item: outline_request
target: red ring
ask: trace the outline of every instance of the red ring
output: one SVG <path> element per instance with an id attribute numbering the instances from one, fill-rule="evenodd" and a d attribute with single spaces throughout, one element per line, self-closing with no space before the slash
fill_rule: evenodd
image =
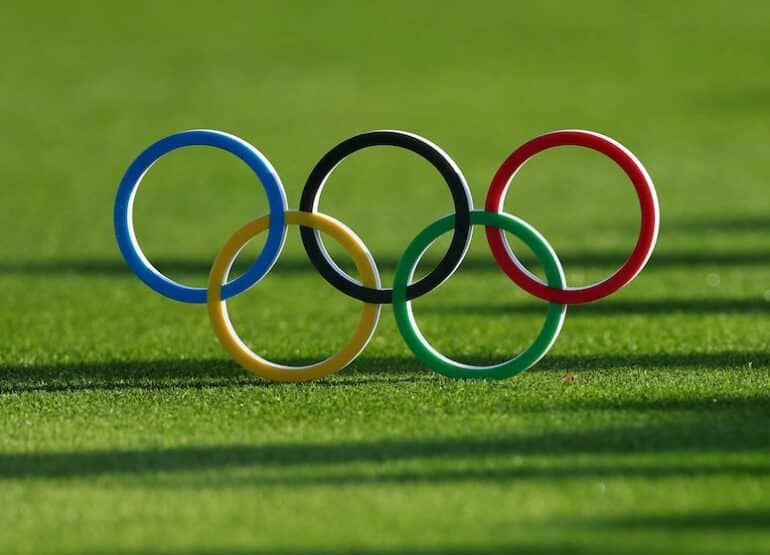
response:
<path id="1" fill-rule="evenodd" d="M 549 133 L 536 137 L 518 148 L 506 159 L 495 174 L 487 194 L 485 210 L 501 213 L 506 191 L 516 173 L 531 157 L 547 149 L 558 146 L 580 146 L 592 149 L 609 157 L 623 169 L 632 182 L 640 202 L 641 214 L 640 233 L 633 251 L 625 263 L 613 274 L 603 281 L 586 287 L 559 289 L 549 287 L 527 271 L 515 257 L 509 247 L 503 231 L 495 228 L 486 227 L 485 231 L 490 248 L 498 264 L 509 277 L 524 290 L 540 299 L 561 304 L 577 304 L 591 302 L 605 297 L 619 290 L 635 278 L 649 260 L 657 239 L 659 223 L 659 206 L 653 182 L 639 160 L 628 150 L 619 143 L 608 137 L 592 132 L 580 130 L 563 130 Z"/>

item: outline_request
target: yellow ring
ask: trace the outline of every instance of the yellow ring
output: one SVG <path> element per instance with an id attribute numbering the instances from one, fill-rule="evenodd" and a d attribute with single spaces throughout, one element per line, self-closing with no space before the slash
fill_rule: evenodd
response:
<path id="1" fill-rule="evenodd" d="M 230 269 L 242 248 L 254 237 L 269 228 L 269 216 L 264 216 L 246 224 L 232 235 L 215 259 L 209 278 L 207 300 L 210 321 L 219 340 L 229 354 L 245 369 L 261 377 L 276 381 L 289 382 L 312 380 L 337 372 L 353 361 L 365 347 L 371 338 L 378 323 L 381 305 L 364 303 L 359 324 L 351 340 L 336 354 L 320 362 L 305 366 L 287 366 L 271 362 L 257 355 L 246 346 L 235 331 L 230 320 L 225 301 L 220 298 L 223 284 L 227 282 Z M 337 220 L 318 212 L 285 211 L 285 224 L 305 226 L 327 233 L 339 242 L 352 257 L 363 285 L 380 288 L 379 272 L 371 255 L 361 239 L 346 226 Z"/>

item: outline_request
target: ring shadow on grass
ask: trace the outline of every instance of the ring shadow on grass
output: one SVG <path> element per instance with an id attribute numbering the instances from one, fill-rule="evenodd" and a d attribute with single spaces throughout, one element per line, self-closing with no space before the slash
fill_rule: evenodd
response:
<path id="1" fill-rule="evenodd" d="M 200 547 L 185 549 L 164 550 L 156 548 L 112 551 L 116 555 L 247 555 L 415 555 L 512 555 L 608 555 L 640 553 L 647 555 L 670 554 L 671 541 L 650 543 L 643 538 L 629 538 L 624 532 L 702 533 L 731 532 L 730 539 L 737 533 L 741 534 L 766 532 L 770 516 L 770 509 L 751 510 L 715 510 L 708 512 L 689 513 L 685 515 L 665 513 L 649 517 L 633 515 L 607 518 L 588 517 L 579 519 L 550 519 L 544 522 L 531 521 L 517 523 L 514 529 L 527 526 L 529 540 L 524 542 L 497 541 L 493 538 L 483 544 L 452 544 L 427 547 L 376 547 L 348 546 L 336 548 L 312 547 L 281 547 L 271 546 L 267 548 Z M 722 537 L 711 549 L 704 550 L 701 543 L 699 555 L 711 555 L 722 552 L 726 538 Z M 584 539 L 574 538 L 576 531 L 593 531 L 602 534 Z M 680 542 L 676 546 L 685 549 L 685 553 L 696 553 Z M 753 544 L 744 537 L 739 545 Z M 543 536 L 553 538 L 548 540 L 536 540 Z"/>
<path id="2" fill-rule="evenodd" d="M 0 260 L 0 275 L 38 275 L 48 276 L 56 274 L 117 276 L 130 275 L 132 271 L 121 258 L 94 258 L 86 259 Z M 751 250 L 724 252 L 711 252 L 706 249 L 680 252 L 655 252 L 647 267 L 658 268 L 712 266 L 762 266 L 770 264 L 770 250 Z M 619 251 L 593 252 L 589 251 L 558 252 L 561 263 L 568 266 L 593 267 L 620 267 L 626 260 L 630 253 Z M 152 263 L 164 272 L 175 274 L 209 274 L 213 258 L 155 258 Z M 469 257 L 463 260 L 461 267 L 464 271 L 481 271 L 500 270 L 492 256 L 478 257 Z M 297 273 L 317 272 L 306 258 L 285 258 L 278 261 L 278 266 L 282 272 Z M 400 254 L 378 256 L 377 263 L 380 268 L 396 267 Z M 245 270 L 248 265 L 243 262 L 237 262 L 233 269 L 236 273 Z M 536 262 L 534 258 L 525 255 L 520 258 L 526 266 Z M 427 267 L 437 264 L 438 260 L 427 258 L 421 262 Z"/>
<path id="3" fill-rule="evenodd" d="M 274 387 L 280 385 L 252 376 L 229 359 L 200 360 L 162 359 L 31 365 L 0 365 L 0 393 L 45 392 L 91 390 L 152 389 L 238 387 Z M 724 351 L 709 353 L 670 353 L 615 355 L 561 355 L 547 356 L 528 372 L 608 371 L 638 368 L 656 368 L 668 370 L 749 368 L 758 369 L 770 366 L 770 352 L 740 352 Z M 425 381 L 444 379 L 423 366 L 416 358 L 408 356 L 370 357 L 362 356 L 348 368 L 323 380 L 312 382 L 313 386 L 329 387 Z M 500 361 L 478 354 L 472 358 L 478 364 L 493 364 Z M 293 365 L 308 364 L 310 360 L 298 359 L 284 362 Z"/>
<path id="4" fill-rule="evenodd" d="M 749 216 L 730 218 L 701 218 L 668 220 L 665 225 L 666 231 L 677 233 L 686 232 L 695 233 L 701 235 L 709 233 L 761 233 L 770 232 L 770 217 L 764 216 L 751 215 Z"/>
<path id="5" fill-rule="evenodd" d="M 770 428 L 755 423 L 767 421 L 769 411 L 766 397 L 747 400 L 740 410 L 722 405 L 661 424 L 640 423 L 608 426 L 530 431 L 526 428 L 512 432 L 443 437 L 430 436 L 349 441 L 330 443 L 308 441 L 299 443 L 228 444 L 55 452 L 0 453 L 0 480 L 24 478 L 79 478 L 102 475 L 142 475 L 179 472 L 207 472 L 206 484 L 212 487 L 241 484 L 334 485 L 369 483 L 437 483 L 471 481 L 549 480 L 589 477 L 658 477 L 732 474 L 753 477 L 770 477 L 770 462 L 763 455 L 770 447 Z M 193 476 L 156 476 L 152 479 L 173 484 L 175 480 L 198 479 Z M 211 470 L 239 472 L 213 475 Z"/>
<path id="6" fill-rule="evenodd" d="M 223 359 L 203 360 L 164 359 L 160 360 L 139 360 L 30 365 L 0 364 L 0 394 L 8 393 L 140 389 L 212 388 L 221 387 L 276 387 L 281 386 L 253 376 L 240 368 L 233 360 Z M 619 371 L 637 368 L 656 368 L 671 371 L 686 371 L 692 369 L 761 369 L 770 366 L 770 353 L 759 351 L 739 352 L 724 351 L 708 353 L 669 353 L 614 355 L 559 355 L 547 356 L 527 372 L 531 373 L 589 371 Z M 423 366 L 418 359 L 410 356 L 362 356 L 348 368 L 323 380 L 312 382 L 313 387 L 341 387 L 427 381 L 444 379 Z M 494 364 L 500 361 L 480 354 L 473 357 L 474 363 L 482 365 Z M 313 361 L 298 359 L 283 362 L 293 365 L 306 364 Z"/>
<path id="7" fill-rule="evenodd" d="M 647 555 L 672 554 L 671 535 L 691 533 L 706 534 L 717 541 L 708 549 L 701 543 L 696 544 L 697 551 L 688 547 L 686 542 L 675 542 L 676 549 L 684 549 L 685 553 L 697 553 L 708 555 L 724 552 L 725 542 L 738 542 L 730 545 L 749 549 L 751 553 L 760 553 L 752 547 L 761 548 L 761 540 L 767 538 L 770 527 L 770 508 L 759 507 L 754 509 L 714 509 L 706 511 L 690 511 L 686 513 L 663 511 L 653 514 L 626 514 L 605 517 L 589 516 L 579 518 L 563 517 L 517 522 L 513 531 L 526 527 L 528 540 L 524 542 L 497 541 L 493 538 L 481 545 L 456 543 L 430 547 L 366 547 L 356 546 L 333 548 L 306 547 L 279 547 L 239 549 L 230 547 L 203 547 L 166 551 L 155 548 L 112 552 L 118 555 L 235 555 L 261 555 L 269 553 L 275 555 L 462 555 L 472 553 L 478 555 L 615 555 L 619 553 L 643 553 Z M 669 541 L 650 542 L 648 537 L 629 537 L 627 533 L 665 533 Z M 577 531 L 590 532 L 587 537 L 574 536 Z M 713 533 L 731 534 L 714 538 Z M 547 541 L 536 539 L 551 536 Z"/>
<path id="8" fill-rule="evenodd" d="M 720 299 L 678 299 L 674 298 L 639 301 L 613 301 L 575 305 L 568 307 L 568 317 L 583 316 L 612 316 L 672 314 L 694 314 L 698 315 L 713 314 L 762 314 L 770 312 L 770 302 L 763 299 L 730 298 Z M 421 307 L 419 311 L 429 314 L 459 314 L 492 315 L 544 314 L 544 302 L 528 302 L 526 303 L 464 304 Z"/>
<path id="9" fill-rule="evenodd" d="M 668 554 L 672 552 L 671 541 L 650 542 L 645 538 L 629 538 L 627 533 L 632 532 L 673 534 L 692 533 L 704 534 L 731 533 L 728 537 L 721 536 L 711 550 L 698 543 L 699 554 L 706 555 L 724 552 L 724 542 L 740 538 L 738 545 L 750 549 L 758 538 L 750 535 L 762 534 L 765 539 L 770 529 L 770 508 L 760 507 L 753 509 L 714 509 L 706 511 L 690 511 L 686 513 L 663 511 L 652 514 L 625 514 L 614 516 L 559 517 L 542 520 L 531 520 L 517 523 L 513 530 L 526 526 L 528 542 L 497 541 L 493 538 L 481 545 L 455 543 L 430 547 L 370 547 L 354 546 L 334 548 L 312 547 L 275 547 L 263 548 L 201 547 L 166 551 L 157 548 L 112 551 L 117 555 L 235 555 L 342 555 L 463 555 L 471 553 L 478 555 L 584 555 L 614 555 L 621 553 Z M 583 540 L 573 534 L 578 531 L 598 532 L 600 536 L 592 534 Z M 696 553 L 680 542 L 676 544 L 678 548 L 685 548 L 686 553 Z M 535 539 L 552 536 L 548 541 Z M 555 529 L 559 534 L 550 536 Z"/>

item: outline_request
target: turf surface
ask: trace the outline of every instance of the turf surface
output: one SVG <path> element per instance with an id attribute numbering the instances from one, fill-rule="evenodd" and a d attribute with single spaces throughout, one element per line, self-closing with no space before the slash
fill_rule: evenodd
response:
<path id="1" fill-rule="evenodd" d="M 573 3 L 533 5 L 390 2 L 383 6 L 336 3 L 186 3 L 29 5 L 18 1 L 4 6 L 0 26 L 2 47 L 0 257 L 0 553 L 283 553 L 538 553 L 767 553 L 770 548 L 770 227 L 768 145 L 770 100 L 766 3 Z M 123 265 L 112 237 L 111 210 L 116 185 L 127 164 L 146 144 L 170 132 L 196 126 L 229 130 L 256 144 L 279 169 L 293 207 L 312 164 L 329 148 L 352 133 L 375 128 L 403 128 L 424 134 L 455 156 L 481 206 L 489 179 L 511 149 L 540 132 L 569 127 L 594 129 L 617 137 L 645 162 L 658 187 L 663 214 L 660 243 L 651 264 L 631 286 L 603 302 L 569 309 L 563 333 L 546 360 L 517 379 L 500 382 L 450 381 L 425 370 L 403 346 L 387 306 L 373 342 L 353 366 L 318 384 L 271 385 L 245 374 L 228 359 L 214 337 L 204 307 L 175 304 L 146 289 Z M 609 161 L 587 151 L 564 149 L 543 154 L 522 170 L 505 206 L 537 227 L 554 244 L 573 286 L 605 276 L 624 259 L 635 238 L 638 216 L 631 187 Z M 150 172 L 136 203 L 137 232 L 148 256 L 173 277 L 202 286 L 214 255 L 232 231 L 264 210 L 265 200 L 246 169 L 222 153 L 192 149 L 171 154 Z M 423 226 L 451 209 L 449 198 L 430 166 L 405 153 L 381 148 L 356 155 L 334 173 L 320 206 L 355 229 L 373 250 L 387 283 L 405 245 Z M 480 229 L 467 260 L 453 280 L 416 303 L 416 314 L 431 342 L 450 355 L 469 362 L 501 361 L 532 341 L 546 308 L 511 285 L 492 262 Z M 285 253 L 264 284 L 230 303 L 235 324 L 252 348 L 276 360 L 299 362 L 324 357 L 342 344 L 355 325 L 359 305 L 328 287 L 305 259 L 294 229 Z"/>

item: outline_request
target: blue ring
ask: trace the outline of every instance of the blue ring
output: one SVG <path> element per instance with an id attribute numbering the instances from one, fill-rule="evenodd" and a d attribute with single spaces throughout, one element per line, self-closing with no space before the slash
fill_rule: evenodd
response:
<path id="1" fill-rule="evenodd" d="M 256 148 L 239 138 L 223 132 L 211 130 L 191 130 L 174 134 L 157 141 L 140 154 L 129 167 L 119 185 L 114 208 L 114 228 L 118 244 L 124 258 L 134 273 L 147 285 L 162 295 L 181 302 L 206 304 L 207 289 L 186 286 L 169 279 L 157 270 L 144 255 L 136 239 L 133 228 L 133 203 L 138 186 L 147 171 L 162 156 L 178 148 L 189 146 L 210 146 L 232 153 L 246 163 L 258 177 L 267 195 L 270 213 L 270 219 L 267 238 L 263 249 L 256 261 L 239 277 L 223 286 L 221 299 L 228 299 L 249 289 L 268 273 L 280 255 L 286 235 L 286 230 L 284 213 L 287 209 L 286 195 L 279 177 L 269 161 Z"/>

